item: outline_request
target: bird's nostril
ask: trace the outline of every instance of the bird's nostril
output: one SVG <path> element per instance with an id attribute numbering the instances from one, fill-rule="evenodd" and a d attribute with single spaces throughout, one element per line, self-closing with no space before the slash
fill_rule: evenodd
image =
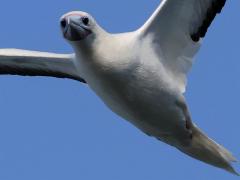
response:
<path id="1" fill-rule="evenodd" d="M 60 23 L 62 28 L 65 28 L 67 24 L 67 22 L 65 18 L 61 20 Z"/>

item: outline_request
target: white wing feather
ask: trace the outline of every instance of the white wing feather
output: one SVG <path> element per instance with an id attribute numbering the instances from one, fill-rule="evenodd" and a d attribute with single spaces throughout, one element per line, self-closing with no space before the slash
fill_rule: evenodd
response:
<path id="1" fill-rule="evenodd" d="M 0 49 L 0 74 L 10 74 L 14 75 L 33 76 L 49 76 L 61 78 L 68 78 L 80 81 L 85 83 L 84 79 L 79 76 L 74 64 L 74 54 L 59 54 L 43 52 L 23 50 L 17 49 Z"/>
<path id="2" fill-rule="evenodd" d="M 144 36 L 149 36 L 153 37 L 153 42 L 156 52 L 161 52 L 161 57 L 160 59 L 165 67 L 167 68 L 172 75 L 174 79 L 174 81 L 182 92 L 185 92 L 186 82 L 186 76 L 192 65 L 194 56 L 199 49 L 201 44 L 201 40 L 206 34 L 207 30 L 217 13 L 220 13 L 222 8 L 225 4 L 226 0 L 163 0 L 160 5 L 154 13 L 150 18 L 139 31 Z"/>

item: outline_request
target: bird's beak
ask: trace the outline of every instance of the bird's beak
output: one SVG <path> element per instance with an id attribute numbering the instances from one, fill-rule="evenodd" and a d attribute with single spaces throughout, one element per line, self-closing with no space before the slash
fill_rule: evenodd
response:
<path id="1" fill-rule="evenodd" d="M 64 38 L 70 41 L 79 41 L 84 39 L 93 32 L 90 30 L 83 25 L 82 20 L 82 16 L 77 14 L 67 15 L 63 16 L 60 20 L 60 24 L 61 28 Z"/>

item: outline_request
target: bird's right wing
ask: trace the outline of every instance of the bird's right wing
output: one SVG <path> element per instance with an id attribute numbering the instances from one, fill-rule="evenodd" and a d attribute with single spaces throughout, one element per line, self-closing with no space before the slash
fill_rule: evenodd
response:
<path id="1" fill-rule="evenodd" d="M 78 75 L 77 71 L 74 65 L 74 54 L 60 54 L 41 52 L 35 51 L 31 51 L 16 49 L 0 49 L 0 74 L 12 75 L 33 76 L 48 76 L 60 78 L 68 78 L 72 79 L 77 80 L 83 83 L 86 83 L 86 81 Z"/>

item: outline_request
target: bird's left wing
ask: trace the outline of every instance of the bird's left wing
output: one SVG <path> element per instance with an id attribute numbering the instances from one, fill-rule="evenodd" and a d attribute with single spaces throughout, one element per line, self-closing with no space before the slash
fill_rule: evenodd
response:
<path id="1" fill-rule="evenodd" d="M 193 58 L 200 46 L 201 42 L 201 38 L 203 38 L 217 13 L 220 13 L 222 9 L 226 2 L 226 0 L 162 0 L 161 4 L 147 22 L 139 30 L 142 36 L 150 38 L 157 53 L 162 57 L 161 60 L 163 64 L 172 76 L 180 90 L 183 92 L 185 91 L 186 81 L 186 75 L 192 65 Z"/>
<path id="2" fill-rule="evenodd" d="M 23 76 L 48 76 L 60 78 L 68 78 L 80 81 L 81 82 L 86 83 L 84 79 L 80 77 L 74 65 L 74 54 L 60 54 L 41 52 L 35 51 L 31 51 L 16 49 L 0 49 L 0 74 L 22 75 Z"/>

